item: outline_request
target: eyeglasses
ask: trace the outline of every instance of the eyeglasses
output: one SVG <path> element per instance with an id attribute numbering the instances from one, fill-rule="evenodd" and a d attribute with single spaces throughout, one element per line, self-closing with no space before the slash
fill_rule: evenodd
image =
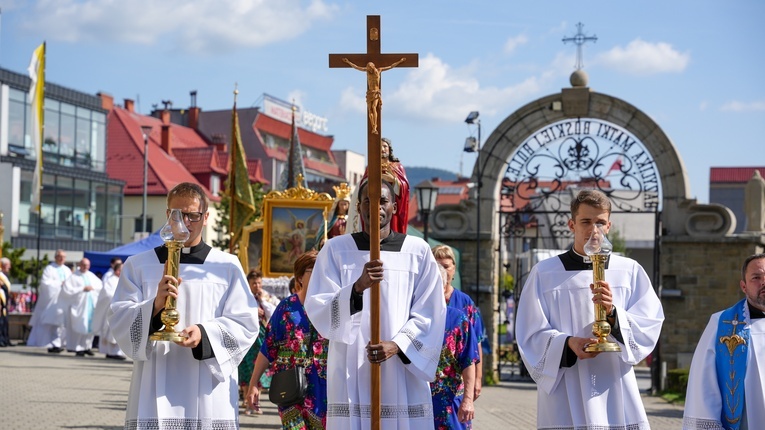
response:
<path id="1" fill-rule="evenodd" d="M 201 212 L 182 212 L 182 219 L 188 219 L 188 221 L 193 222 L 200 222 L 204 214 Z"/>

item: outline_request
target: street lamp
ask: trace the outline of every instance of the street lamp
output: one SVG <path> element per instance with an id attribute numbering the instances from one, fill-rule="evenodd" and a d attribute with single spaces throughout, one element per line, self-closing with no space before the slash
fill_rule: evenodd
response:
<path id="1" fill-rule="evenodd" d="M 426 242 L 428 241 L 428 236 L 429 214 L 435 207 L 439 189 L 437 185 L 428 180 L 425 180 L 415 186 L 416 197 L 419 210 L 423 219 L 424 227 L 423 237 Z"/>
<path id="2" fill-rule="evenodd" d="M 147 229 L 147 194 L 148 172 L 148 159 L 149 137 L 152 130 L 152 125 L 141 125 L 144 141 L 144 159 L 143 182 L 143 191 L 142 214 L 142 238 Z"/>
<path id="3" fill-rule="evenodd" d="M 478 111 L 471 111 L 465 121 L 468 124 L 476 124 L 478 136 L 474 151 L 477 152 L 477 157 L 478 175 L 475 182 L 476 196 L 476 243 L 475 258 L 476 268 L 475 301 L 476 305 L 480 310 L 480 237 L 481 215 L 481 191 L 483 171 L 483 167 L 480 160 L 481 140 L 481 125 Z M 468 149 L 466 144 L 466 151 Z"/>

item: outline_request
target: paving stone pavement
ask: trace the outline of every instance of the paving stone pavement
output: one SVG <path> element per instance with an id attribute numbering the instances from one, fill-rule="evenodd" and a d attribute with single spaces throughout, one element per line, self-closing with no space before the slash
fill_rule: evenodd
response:
<path id="1" fill-rule="evenodd" d="M 18 346 L 0 349 L 0 427 L 10 430 L 23 429 L 122 429 L 132 366 L 130 359 L 123 362 L 105 359 L 103 354 L 96 353 L 96 357 L 75 357 L 73 353 L 49 354 L 42 348 Z M 501 382 L 496 386 L 485 387 L 476 405 L 476 416 L 473 429 L 534 429 L 536 420 L 536 385 L 526 382 Z M 644 402 L 653 430 L 680 429 L 682 421 L 682 408 L 665 402 L 659 398 L 644 396 Z M 276 407 L 266 400 L 262 403 L 264 414 L 255 416 L 240 415 L 240 429 L 281 429 Z M 648 376 L 645 371 L 638 371 L 641 388 L 646 388 Z"/>

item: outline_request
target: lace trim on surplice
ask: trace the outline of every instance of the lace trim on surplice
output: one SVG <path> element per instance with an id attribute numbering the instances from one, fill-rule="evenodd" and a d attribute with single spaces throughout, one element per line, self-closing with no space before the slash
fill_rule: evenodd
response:
<path id="1" fill-rule="evenodd" d="M 414 405 L 381 405 L 380 415 L 381 419 L 418 418 L 433 418 L 433 408 L 432 404 L 418 404 Z M 327 404 L 327 417 L 339 417 L 348 418 L 352 417 L 367 418 L 371 418 L 371 405 L 367 405 L 334 403 Z"/>
<path id="2" fill-rule="evenodd" d="M 724 430 L 719 420 L 705 419 L 690 417 L 683 417 L 683 428 L 689 428 L 699 430 Z"/>
<path id="3" fill-rule="evenodd" d="M 205 418 L 206 419 L 178 418 L 163 418 L 161 419 L 153 418 L 151 419 L 134 419 L 126 420 L 124 429 L 129 430 L 184 430 L 188 429 L 203 430 L 237 430 L 239 427 L 236 420 L 229 420 Z"/>

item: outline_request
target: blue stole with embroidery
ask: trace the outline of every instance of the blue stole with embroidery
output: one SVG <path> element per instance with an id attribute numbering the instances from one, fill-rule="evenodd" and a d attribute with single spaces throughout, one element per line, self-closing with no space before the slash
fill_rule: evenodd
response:
<path id="1" fill-rule="evenodd" d="M 745 320 L 746 298 L 730 308 L 723 311 L 719 318 L 715 350 L 717 377 L 723 404 L 721 416 L 721 423 L 725 429 L 739 429 L 742 418 L 745 398 L 744 385 L 747 361 L 749 337 L 749 331 Z"/>

